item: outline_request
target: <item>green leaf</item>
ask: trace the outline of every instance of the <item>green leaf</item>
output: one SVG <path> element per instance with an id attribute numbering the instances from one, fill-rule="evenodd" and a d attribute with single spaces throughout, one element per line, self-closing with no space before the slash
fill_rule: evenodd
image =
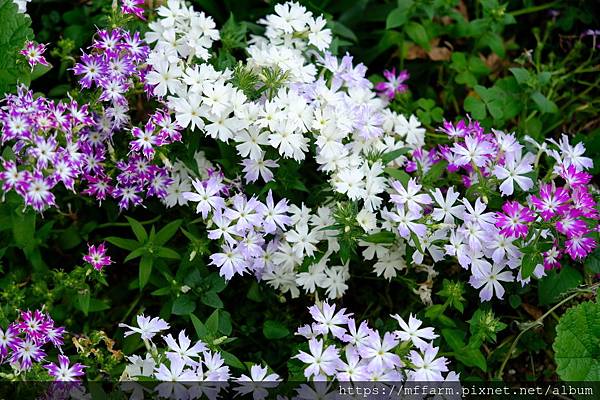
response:
<path id="1" fill-rule="evenodd" d="M 387 231 L 384 230 L 367 236 L 362 239 L 365 241 L 371 243 L 394 243 L 396 240 L 396 236 L 394 233 Z"/>
<path id="2" fill-rule="evenodd" d="M 113 236 L 105 238 L 106 241 L 120 248 L 127 250 L 132 251 L 140 247 L 140 243 L 134 240 L 117 237 L 111 237 Z"/>
<path id="3" fill-rule="evenodd" d="M 263 335 L 268 339 L 280 339 L 285 337 L 289 335 L 289 331 L 285 325 L 280 322 L 273 320 L 265 320 L 263 327 Z"/>
<path id="4" fill-rule="evenodd" d="M 153 263 L 154 259 L 149 255 L 143 255 L 140 262 L 139 267 L 139 284 L 140 290 L 145 287 L 149 280 L 152 271 Z"/>
<path id="5" fill-rule="evenodd" d="M 148 236 L 144 228 L 141 223 L 134 219 L 130 217 L 126 217 L 138 241 L 142 243 L 146 242 L 148 238 Z"/>
<path id="6" fill-rule="evenodd" d="M 447 161 L 441 160 L 433 165 L 427 172 L 423 178 L 423 183 L 427 185 L 433 185 L 437 187 L 439 184 L 439 180 L 448 165 Z"/>
<path id="7" fill-rule="evenodd" d="M 430 51 L 429 38 L 427 32 L 423 26 L 416 22 L 412 21 L 405 25 L 404 29 L 407 34 L 414 42 L 427 51 Z"/>
<path id="8" fill-rule="evenodd" d="M 541 264 L 543 261 L 541 254 L 536 251 L 536 252 L 524 257 L 522 262 L 521 269 L 521 273 L 522 279 L 526 279 L 530 277 L 538 264 Z"/>
<path id="9" fill-rule="evenodd" d="M 540 280 L 538 287 L 538 296 L 540 305 L 547 305 L 556 302 L 560 297 L 563 294 L 569 290 L 578 286 L 582 281 L 582 276 L 576 269 L 570 266 L 565 266 L 558 272 L 555 270 L 549 271 L 547 275 Z"/>
<path id="10" fill-rule="evenodd" d="M 201 299 L 202 303 L 213 308 L 221 308 L 225 307 L 222 301 L 218 295 L 213 291 L 208 291 L 210 292 L 203 293 L 201 297 Z"/>
<path id="11" fill-rule="evenodd" d="M 384 165 L 386 165 L 390 162 L 391 162 L 405 154 L 407 154 L 411 149 L 407 147 L 402 148 L 398 149 L 386 153 L 381 156 L 381 159 Z"/>
<path id="12" fill-rule="evenodd" d="M 480 350 L 476 348 L 466 347 L 455 352 L 454 355 L 457 359 L 467 366 L 480 368 L 482 371 L 487 372 L 487 364 L 486 359 Z"/>
<path id="13" fill-rule="evenodd" d="M 441 332 L 444 339 L 453 351 L 459 351 L 466 346 L 464 340 L 466 335 L 465 331 L 458 329 L 442 329 Z"/>
<path id="14" fill-rule="evenodd" d="M 386 30 L 387 30 L 399 27 L 403 25 L 407 22 L 408 18 L 408 11 L 404 8 L 398 7 L 388 14 L 386 21 Z"/>
<path id="15" fill-rule="evenodd" d="M 77 296 L 78 300 L 78 304 L 80 309 L 84 314 L 86 316 L 87 316 L 90 308 L 90 302 L 91 294 L 89 288 L 86 288 L 86 289 L 79 291 Z"/>
<path id="16" fill-rule="evenodd" d="M 181 257 L 179 253 L 169 248 L 165 247 L 161 247 L 156 251 L 156 255 L 163 258 L 167 258 L 172 259 L 179 260 Z"/>
<path id="17" fill-rule="evenodd" d="M 226 351 L 221 350 L 220 353 L 222 356 L 225 363 L 230 366 L 238 369 L 242 369 L 245 370 L 246 368 L 244 364 L 234 355 Z"/>
<path id="18" fill-rule="evenodd" d="M 207 320 L 206 319 L 205 325 L 208 331 L 213 334 L 217 334 L 217 333 L 219 329 L 219 310 L 217 309 L 211 314 Z"/>
<path id="19" fill-rule="evenodd" d="M 12 220 L 11 225 L 12 223 L 13 236 L 15 243 L 18 247 L 23 248 L 34 245 L 34 241 L 36 221 L 36 213 L 28 209 L 25 213 L 18 211 L 12 214 L 11 213 Z"/>
<path id="20" fill-rule="evenodd" d="M 187 295 L 183 295 L 175 299 L 172 306 L 172 313 L 176 315 L 187 315 L 192 313 L 196 309 L 196 305 L 194 301 L 191 296 Z"/>
<path id="21" fill-rule="evenodd" d="M 553 345 L 557 367 L 557 373 L 563 381 L 600 381 L 600 304 L 592 302 L 585 302 L 568 310 L 561 318 L 556 328 L 557 335 Z"/>
<path id="22" fill-rule="evenodd" d="M 159 230 L 154 239 L 154 245 L 161 246 L 168 242 L 176 233 L 180 226 L 181 226 L 182 220 L 179 219 L 171 222 L 165 226 L 160 230 Z"/>
<path id="23" fill-rule="evenodd" d="M 194 315 L 190 313 L 190 318 L 191 320 L 197 335 L 199 339 L 203 339 L 208 336 L 208 331 L 204 323 Z"/>
<path id="24" fill-rule="evenodd" d="M 514 67 L 516 68 L 509 68 L 510 72 L 514 75 L 516 79 L 519 84 L 523 84 L 527 82 L 531 77 L 530 73 L 527 69 L 523 68 L 518 68 Z"/>
<path id="25" fill-rule="evenodd" d="M 464 109 L 471 114 L 474 119 L 481 120 L 486 117 L 486 108 L 484 103 L 480 100 L 472 96 L 468 96 L 464 101 Z"/>
<path id="26" fill-rule="evenodd" d="M 534 101 L 538 108 L 541 113 L 557 113 L 558 109 L 557 105 L 546 97 L 540 92 L 536 91 L 531 95 L 531 99 Z"/>
<path id="27" fill-rule="evenodd" d="M 24 59 L 19 55 L 19 51 L 23 48 L 27 39 L 33 39 L 34 33 L 30 27 L 31 23 L 31 19 L 25 14 L 18 13 L 17 5 L 11 0 L 0 0 L 0 43 L 0 77 L 0 93 L 15 92 L 17 81 L 28 84 L 30 80 L 30 70 Z"/>
<path id="28" fill-rule="evenodd" d="M 147 252 L 147 249 L 143 247 L 139 247 L 128 254 L 124 260 L 124 262 L 128 262 L 128 261 L 132 260 L 141 256 Z"/>
<path id="29" fill-rule="evenodd" d="M 405 186 L 407 185 L 409 180 L 410 180 L 410 175 L 409 175 L 404 171 L 400 169 L 392 168 L 385 168 L 384 171 L 387 174 L 391 177 L 400 181 L 404 187 Z"/>
<path id="30" fill-rule="evenodd" d="M 584 264 L 585 268 L 585 269 L 590 272 L 596 274 L 600 273 L 600 247 L 586 257 Z"/>

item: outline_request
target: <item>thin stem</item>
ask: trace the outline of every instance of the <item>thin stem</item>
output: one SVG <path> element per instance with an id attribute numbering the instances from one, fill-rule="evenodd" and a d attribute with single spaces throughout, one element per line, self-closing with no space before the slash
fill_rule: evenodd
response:
<path id="1" fill-rule="evenodd" d="M 125 227 L 130 226 L 130 224 L 126 222 L 114 222 L 110 223 L 106 223 L 98 225 L 95 229 L 98 229 L 110 227 Z M 161 219 L 161 215 L 146 221 L 139 222 L 143 225 L 148 225 L 156 222 Z"/>
<path id="2" fill-rule="evenodd" d="M 543 326 L 543 320 L 549 315 L 550 315 L 557 309 L 566 303 L 583 293 L 587 293 L 591 292 L 600 285 L 600 283 L 597 283 L 589 287 L 577 290 L 576 292 L 561 301 L 554 306 L 550 309 L 544 314 L 534 321 L 523 325 L 524 327 L 520 333 L 516 337 L 512 343 L 506 356 L 503 361 L 501 366 L 497 374 L 497 379 L 502 379 L 503 371 L 510 357 L 522 335 L 531 329 L 535 327 Z"/>
<path id="3" fill-rule="evenodd" d="M 547 9 L 552 8 L 560 4 L 560 1 L 556 1 L 554 2 L 548 3 L 536 6 L 529 7 L 509 12 L 510 15 L 514 16 L 518 16 L 532 13 L 542 11 Z"/>

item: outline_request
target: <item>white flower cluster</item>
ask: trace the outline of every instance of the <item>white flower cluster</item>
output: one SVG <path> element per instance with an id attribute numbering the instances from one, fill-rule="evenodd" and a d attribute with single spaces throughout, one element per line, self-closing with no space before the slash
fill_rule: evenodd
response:
<path id="1" fill-rule="evenodd" d="M 358 221 L 367 233 L 380 231 L 374 213 L 381 207 L 383 194 L 390 189 L 388 179 L 383 175 L 386 165 L 381 161 L 372 162 L 373 157 L 406 147 L 415 149 L 423 145 L 425 130 L 414 116 L 405 117 L 387 109 L 387 101 L 378 96 L 365 76 L 366 67 L 361 64 L 354 66 L 350 55 L 339 59 L 330 54 L 331 31 L 325 28 L 326 22 L 321 16 L 315 17 L 304 7 L 294 2 L 275 5 L 275 13 L 258 22 L 266 27 L 264 36 L 253 36 L 247 51 L 249 55 L 240 68 L 258 77 L 258 90 L 264 89 L 258 98 L 252 99 L 233 84 L 234 71 L 227 69 L 218 71 L 208 62 L 211 43 L 219 38 L 211 18 L 184 6 L 182 1 L 172 0 L 158 9 L 159 19 L 151 24 L 146 39 L 155 45 L 149 58 L 152 67 L 146 82 L 153 87 L 153 93 L 164 101 L 181 127 L 199 131 L 211 138 L 233 144 L 241 157 L 247 183 L 261 179 L 267 182 L 273 179 L 272 168 L 278 167 L 277 156 L 303 162 L 309 154 L 310 145 L 314 144 L 314 158 L 323 172 L 329 174 L 332 189 L 354 200 L 362 200 L 363 208 L 359 210 Z M 290 207 L 292 225 L 263 246 L 262 256 L 264 267 L 257 276 L 282 291 L 298 297 L 300 287 L 309 294 L 322 287 L 331 299 L 343 296 L 350 276 L 347 263 L 332 262 L 330 257 L 341 249 L 335 231 L 322 229 L 334 224 L 334 202 L 326 202 L 313 211 L 303 205 Z M 401 239 L 391 248 L 364 243 L 371 258 L 379 258 L 373 270 L 389 279 L 405 266 L 404 243 Z M 169 189 L 168 205 L 185 204 L 184 194 L 190 187 L 189 174 L 175 175 L 175 181 Z M 280 77 L 279 87 L 270 92 L 266 70 Z M 300 271 L 305 258 L 314 256 L 316 261 Z M 401 165 L 406 159 L 399 156 L 388 165 Z M 326 248 L 325 252 L 315 253 L 319 246 Z M 191 40 L 192 32 L 202 40 Z"/>

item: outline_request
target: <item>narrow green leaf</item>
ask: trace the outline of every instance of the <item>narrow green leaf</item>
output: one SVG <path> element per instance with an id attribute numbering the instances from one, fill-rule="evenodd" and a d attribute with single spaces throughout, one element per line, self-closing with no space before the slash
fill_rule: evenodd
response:
<path id="1" fill-rule="evenodd" d="M 144 255 L 141 259 L 139 266 L 139 284 L 140 290 L 145 287 L 149 280 L 152 271 L 153 263 L 154 259 L 149 255 Z"/>
<path id="2" fill-rule="evenodd" d="M 147 241 L 148 237 L 148 235 L 145 230 L 141 223 L 134 219 L 130 217 L 126 217 L 135 235 L 139 242 L 143 243 Z"/>
<path id="3" fill-rule="evenodd" d="M 153 242 L 158 246 L 162 246 L 166 243 L 174 236 L 181 225 L 182 221 L 183 220 L 179 219 L 171 222 L 159 230 L 155 237 Z"/>
<path id="4" fill-rule="evenodd" d="M 140 247 L 142 245 L 138 242 L 130 239 L 128 239 L 117 237 L 111 237 L 113 236 L 105 238 L 106 241 L 120 248 L 127 250 L 132 251 Z"/>

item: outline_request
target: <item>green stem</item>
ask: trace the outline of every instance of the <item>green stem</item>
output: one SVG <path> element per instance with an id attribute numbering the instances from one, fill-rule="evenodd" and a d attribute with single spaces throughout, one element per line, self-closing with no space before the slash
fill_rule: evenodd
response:
<path id="1" fill-rule="evenodd" d="M 587 288 L 579 289 L 574 293 L 561 301 L 554 306 L 536 320 L 523 325 L 524 327 L 521 331 L 516 337 L 512 343 L 505 357 L 497 374 L 497 379 L 502 379 L 503 371 L 509 359 L 517 344 L 520 339 L 525 333 L 531 329 L 536 327 L 543 326 L 543 321 L 546 317 L 550 315 L 557 309 L 566 303 L 583 293 L 587 293 L 591 292 L 600 285 L 600 283 L 597 283 Z"/>
<path id="2" fill-rule="evenodd" d="M 560 5 L 561 1 L 555 1 L 553 2 L 544 4 L 536 6 L 529 7 L 509 12 L 510 15 L 514 16 L 518 16 L 537 12 L 552 8 L 558 5 Z"/>
<path id="3" fill-rule="evenodd" d="M 106 223 L 98 225 L 95 229 L 105 228 L 110 227 L 125 227 L 130 226 L 130 224 L 126 222 L 114 222 L 110 223 Z M 148 225 L 156 222 L 161 219 L 161 215 L 156 217 L 149 220 L 140 222 L 143 225 Z"/>

